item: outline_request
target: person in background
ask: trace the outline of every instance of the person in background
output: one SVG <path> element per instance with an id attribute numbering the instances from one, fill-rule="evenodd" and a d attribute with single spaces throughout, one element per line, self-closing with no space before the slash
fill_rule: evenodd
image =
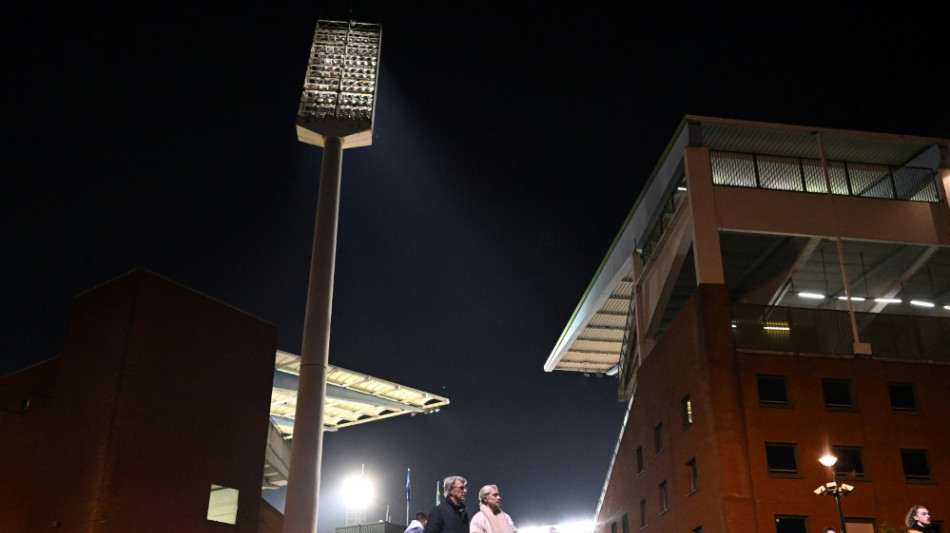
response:
<path id="1" fill-rule="evenodd" d="M 427 517 L 426 513 L 420 511 L 415 514 L 413 519 L 408 526 L 404 532 L 405 533 L 422 533 L 427 521 Z"/>
<path id="2" fill-rule="evenodd" d="M 469 533 L 515 533 L 516 528 L 510 516 L 501 510 L 500 502 L 501 498 L 497 485 L 485 485 L 479 491 L 479 511 L 472 519 L 470 524 Z"/>
<path id="3" fill-rule="evenodd" d="M 823 529 L 823 533 L 837 533 L 837 531 L 834 527 L 828 526 Z"/>
<path id="4" fill-rule="evenodd" d="M 424 533 L 468 533 L 469 527 L 469 519 L 464 502 L 467 491 L 467 480 L 460 476 L 449 476 L 443 480 L 443 493 L 445 497 L 441 504 L 437 505 L 429 514 L 427 522 L 424 529 Z"/>
<path id="5" fill-rule="evenodd" d="M 933 531 L 931 521 L 931 516 L 928 509 L 921 505 L 917 505 L 910 508 L 905 521 L 908 528 L 908 532 L 914 532 L 916 531 L 930 533 Z"/>

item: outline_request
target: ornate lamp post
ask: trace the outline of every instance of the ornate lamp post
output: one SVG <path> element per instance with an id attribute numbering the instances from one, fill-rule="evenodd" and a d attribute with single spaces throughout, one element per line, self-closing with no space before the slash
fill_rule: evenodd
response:
<path id="1" fill-rule="evenodd" d="M 837 461 L 837 457 L 829 454 L 819 458 L 819 462 L 832 470 L 833 482 L 824 484 L 815 489 L 814 493 L 818 495 L 827 495 L 835 498 L 839 520 L 839 524 L 841 533 L 846 533 L 846 528 L 843 516 L 841 504 L 841 497 L 848 495 L 853 491 L 854 487 L 843 483 L 839 485 L 836 480 L 836 473 L 834 467 Z"/>
<path id="2" fill-rule="evenodd" d="M 316 28 L 296 123 L 299 141 L 323 147 L 323 155 L 302 347 L 295 429 L 291 452 L 283 531 L 287 533 L 315 533 L 317 528 L 320 472 L 331 316 L 342 158 L 342 149 L 370 145 L 375 107 L 381 35 L 381 25 L 354 22 L 318 21 Z"/>

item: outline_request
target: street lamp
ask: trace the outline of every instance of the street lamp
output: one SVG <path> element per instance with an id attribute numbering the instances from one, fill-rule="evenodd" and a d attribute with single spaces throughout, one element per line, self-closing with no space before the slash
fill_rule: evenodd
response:
<path id="1" fill-rule="evenodd" d="M 846 533 L 846 528 L 843 516 L 841 504 L 841 497 L 848 495 L 854 490 L 853 486 L 844 483 L 838 484 L 836 480 L 836 473 L 834 467 L 837 461 L 837 457 L 829 454 L 819 458 L 819 462 L 832 470 L 833 482 L 824 484 L 815 489 L 814 493 L 818 495 L 826 495 L 835 497 L 841 533 Z"/>
<path id="2" fill-rule="evenodd" d="M 318 21 L 315 32 L 296 121 L 298 141 L 323 147 L 323 154 L 301 354 L 298 395 L 282 531 L 286 533 L 316 533 L 325 400 L 341 174 L 342 149 L 371 145 L 375 107 L 382 26 L 351 21 Z"/>

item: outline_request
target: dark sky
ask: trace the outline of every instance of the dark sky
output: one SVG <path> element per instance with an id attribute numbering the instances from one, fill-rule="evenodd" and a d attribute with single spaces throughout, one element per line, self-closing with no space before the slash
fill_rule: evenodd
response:
<path id="1" fill-rule="evenodd" d="M 4 250 L 0 376 L 56 355 L 62 346 L 71 296 L 137 267 L 144 267 L 279 326 L 281 349 L 299 354 L 321 150 L 296 141 L 294 120 L 316 19 L 353 19 L 384 24 L 381 73 L 373 146 L 345 151 L 330 363 L 447 396 L 453 404 L 434 416 L 394 419 L 326 435 L 320 533 L 344 522 L 336 491 L 343 476 L 365 466 L 382 491 L 368 518 L 404 517 L 405 468 L 413 468 L 414 510 L 432 507 L 436 479 L 455 472 L 470 478 L 472 506 L 479 485 L 496 482 L 516 523 L 523 526 L 592 516 L 624 415 L 613 379 L 544 373 L 541 367 L 684 113 L 903 134 L 950 137 L 944 6 L 916 9 L 904 2 L 876 11 L 863 4 L 830 3 L 819 9 L 702 2 L 512 2 L 493 10 L 483 3 L 385 2 L 290 2 L 287 8 L 240 2 L 138 3 L 116 7 L 38 3 L 6 9 L 0 25 L 4 56 L 0 173 Z"/>

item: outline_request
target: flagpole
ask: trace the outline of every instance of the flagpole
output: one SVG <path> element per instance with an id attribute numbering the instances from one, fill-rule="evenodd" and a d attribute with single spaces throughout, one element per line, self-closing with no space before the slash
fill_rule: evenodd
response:
<path id="1" fill-rule="evenodd" d="M 408 527 L 409 521 L 410 504 L 411 498 L 410 496 L 411 492 L 411 488 L 410 477 L 411 469 L 407 468 L 406 494 L 406 523 Z"/>

